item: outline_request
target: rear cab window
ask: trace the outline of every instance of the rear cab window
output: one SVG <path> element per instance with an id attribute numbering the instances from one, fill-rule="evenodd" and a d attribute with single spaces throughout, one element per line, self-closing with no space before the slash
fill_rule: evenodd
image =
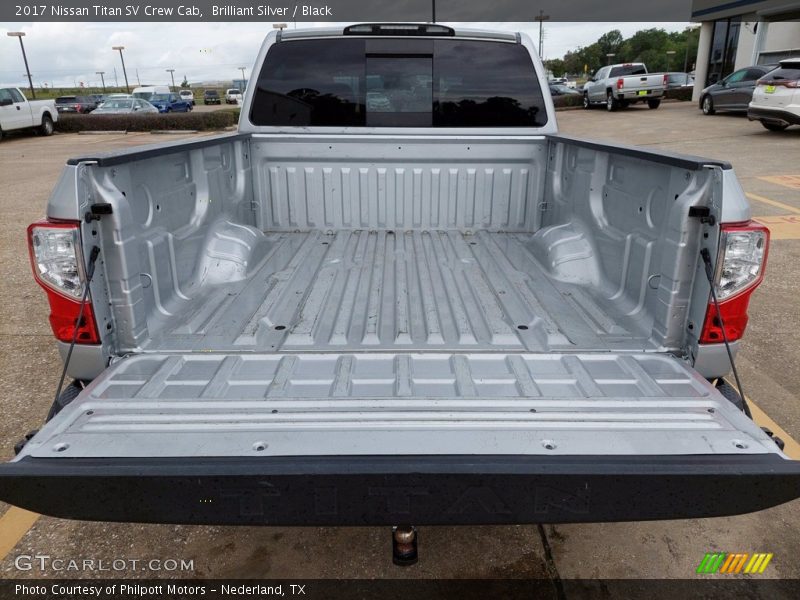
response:
<path id="1" fill-rule="evenodd" d="M 634 75 L 646 75 L 647 71 L 644 64 L 628 64 L 614 67 L 611 69 L 609 77 L 622 77 Z"/>
<path id="2" fill-rule="evenodd" d="M 270 49 L 258 78 L 250 114 L 253 125 L 283 126 L 502 127 L 540 127 L 547 123 L 546 107 L 533 64 L 526 48 L 516 43 L 451 39 L 336 38 L 285 41 L 274 44 Z"/>

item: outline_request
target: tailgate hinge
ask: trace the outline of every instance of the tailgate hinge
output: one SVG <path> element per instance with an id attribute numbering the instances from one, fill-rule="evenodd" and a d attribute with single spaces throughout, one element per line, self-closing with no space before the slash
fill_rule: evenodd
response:
<path id="1" fill-rule="evenodd" d="M 711 213 L 711 209 L 708 207 L 702 207 L 694 206 L 689 208 L 689 218 L 699 218 L 701 223 L 706 224 L 712 226 L 716 224 L 716 219 Z"/>
<path id="2" fill-rule="evenodd" d="M 90 205 L 89 210 L 85 213 L 84 218 L 87 224 L 95 221 L 99 221 L 103 215 L 109 215 L 113 213 L 113 209 L 111 203 L 94 203 Z"/>

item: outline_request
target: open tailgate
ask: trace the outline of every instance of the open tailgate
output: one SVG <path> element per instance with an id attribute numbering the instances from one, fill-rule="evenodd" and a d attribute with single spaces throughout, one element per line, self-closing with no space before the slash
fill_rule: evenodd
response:
<path id="1" fill-rule="evenodd" d="M 680 359 L 660 354 L 392 353 L 142 354 L 117 361 L 30 441 L 14 461 L 0 466 L 0 500 L 57 517 L 110 521 L 223 524 L 346 525 L 525 523 L 664 519 L 730 515 L 767 508 L 800 496 L 800 463 L 789 460 L 761 430 Z"/>

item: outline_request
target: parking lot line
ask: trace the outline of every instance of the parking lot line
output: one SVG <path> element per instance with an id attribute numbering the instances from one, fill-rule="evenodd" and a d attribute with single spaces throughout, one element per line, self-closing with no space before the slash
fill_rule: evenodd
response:
<path id="1" fill-rule="evenodd" d="M 795 207 L 775 200 L 770 199 L 760 195 L 749 192 L 746 192 L 746 196 L 753 200 L 779 208 L 783 209 L 793 213 L 800 214 L 800 208 Z"/>
<path id="2" fill-rule="evenodd" d="M 752 413 L 753 419 L 759 426 L 766 427 L 774 433 L 775 435 L 783 440 L 785 444 L 783 452 L 788 456 L 794 460 L 800 460 L 800 444 L 795 440 L 781 427 L 774 421 L 756 404 L 749 397 L 745 396 Z"/>
<path id="3" fill-rule="evenodd" d="M 764 176 L 758 177 L 758 179 L 800 191 L 800 175 L 780 175 L 778 176 Z"/>
<path id="4" fill-rule="evenodd" d="M 775 240 L 794 239 L 800 239 L 800 214 L 794 214 L 790 215 L 767 216 L 759 217 L 753 217 L 754 221 L 763 225 L 769 229 L 771 239 Z"/>
<path id="5" fill-rule="evenodd" d="M 13 506 L 11 506 L 5 514 L 0 519 L 0 561 L 4 560 L 7 555 L 30 529 L 41 515 Z"/>

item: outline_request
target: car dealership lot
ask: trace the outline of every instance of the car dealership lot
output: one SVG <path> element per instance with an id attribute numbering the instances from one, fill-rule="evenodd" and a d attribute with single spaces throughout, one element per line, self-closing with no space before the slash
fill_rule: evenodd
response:
<path id="1" fill-rule="evenodd" d="M 752 515 L 692 521 L 545 526 L 544 533 L 553 557 L 549 562 L 537 526 L 483 527 L 422 527 L 420 534 L 420 563 L 404 570 L 391 565 L 388 528 L 242 528 L 85 523 L 33 516 L 8 507 L 0 522 L 0 566 L 5 577 L 77 576 L 218 577 L 550 577 L 556 572 L 562 577 L 690 577 L 707 551 L 770 552 L 775 555 L 764 577 L 799 577 L 800 569 L 795 558 L 800 552 L 800 501 Z M 800 409 L 797 405 L 800 315 L 796 309 L 800 278 L 800 127 L 774 134 L 738 115 L 703 116 L 693 103 L 664 103 L 657 111 L 638 106 L 617 112 L 572 110 L 558 113 L 562 133 L 730 160 L 753 204 L 753 214 L 779 233 L 772 242 L 766 280 L 751 302 L 751 321 L 739 362 L 745 390 L 751 399 L 795 439 L 800 439 Z M 0 297 L 7 315 L 0 327 L 0 380 L 6 393 L 0 395 L 4 417 L 0 422 L 0 457 L 11 458 L 13 442 L 40 423 L 51 402 L 60 366 L 47 322 L 47 302 L 30 275 L 24 228 L 43 214 L 45 202 L 68 156 L 83 153 L 182 138 L 178 136 L 130 135 L 59 135 L 49 138 L 16 135 L 0 144 L 0 256 L 2 267 Z M 172 559 L 193 561 L 190 571 L 130 569 L 120 572 L 18 570 L 16 557 L 40 554 L 69 559 Z M 797 444 L 787 443 L 787 451 L 800 460 Z"/>

